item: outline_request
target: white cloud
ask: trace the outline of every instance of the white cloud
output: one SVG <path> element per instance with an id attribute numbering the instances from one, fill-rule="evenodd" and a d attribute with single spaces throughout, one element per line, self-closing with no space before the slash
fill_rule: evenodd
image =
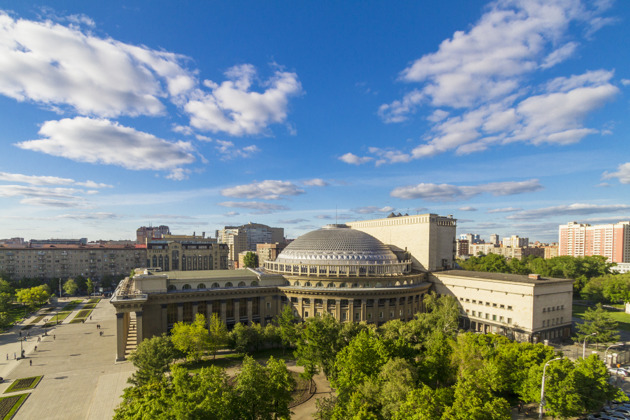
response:
<path id="1" fill-rule="evenodd" d="M 0 197 L 9 198 L 20 197 L 20 204 L 62 207 L 66 207 L 85 206 L 84 200 L 81 196 L 85 191 L 73 188 L 65 188 L 57 187 L 53 188 L 46 186 L 1 185 L 0 186 Z"/>
<path id="2" fill-rule="evenodd" d="M 630 79 L 622 79 L 621 81 L 622 85 L 626 86 L 630 86 Z"/>
<path id="3" fill-rule="evenodd" d="M 320 178 L 313 178 L 315 179 L 306 180 L 302 182 L 304 185 L 309 186 L 315 186 L 324 187 L 329 185 L 329 183 L 324 180 Z"/>
<path id="4" fill-rule="evenodd" d="M 574 204 L 535 209 L 522 211 L 506 217 L 508 219 L 520 220 L 529 219 L 536 219 L 548 217 L 561 216 L 584 215 L 603 213 L 628 212 L 630 209 L 630 205 L 602 205 L 579 203 L 574 203 Z"/>
<path id="5" fill-rule="evenodd" d="M 281 224 L 295 224 L 305 222 L 309 221 L 307 220 L 309 219 L 298 218 L 296 219 L 290 219 L 278 220 L 278 223 Z"/>
<path id="6" fill-rule="evenodd" d="M 67 27 L 48 21 L 38 22 L 21 19 L 14 19 L 5 13 L 0 12 L 0 93 L 20 101 L 29 100 L 49 106 L 66 105 L 83 114 L 111 117 L 122 115 L 157 115 L 166 112 L 161 99 L 173 95 L 179 95 L 192 88 L 196 82 L 192 73 L 180 66 L 181 56 L 171 53 L 130 45 L 108 38 L 99 38 L 89 33 L 82 33 L 78 27 Z M 75 22 L 90 23 L 86 17 L 76 16 Z"/>
<path id="7" fill-rule="evenodd" d="M 484 193 L 488 193 L 497 196 L 501 196 L 518 194 L 536 191 L 543 188 L 537 179 L 531 180 L 516 182 L 505 182 L 491 183 L 474 186 L 459 186 L 447 184 L 441 184 L 421 183 L 416 185 L 400 187 L 395 188 L 390 194 L 391 196 L 404 199 L 417 199 L 419 198 L 430 201 L 446 201 L 465 200 Z"/>
<path id="8" fill-rule="evenodd" d="M 259 83 L 266 88 L 262 93 L 250 90 L 256 77 L 256 69 L 250 63 L 233 67 L 225 73 L 228 79 L 220 84 L 207 80 L 203 84 L 212 91 L 208 92 L 199 90 L 194 93 L 184 107 L 190 118 L 191 125 L 196 128 L 213 132 L 225 132 L 236 136 L 258 134 L 264 132 L 267 126 L 274 123 L 281 123 L 285 121 L 287 116 L 289 98 L 302 93 L 302 88 L 296 73 L 277 70 L 269 80 Z"/>
<path id="9" fill-rule="evenodd" d="M 401 72 L 400 80 L 410 83 L 422 83 L 422 88 L 415 88 L 398 100 L 380 106 L 379 114 L 386 123 L 405 121 L 422 104 L 436 108 L 427 119 L 432 124 L 430 131 L 421 137 L 426 140 L 409 152 L 371 148 L 370 153 L 376 156 L 375 165 L 410 161 L 453 150 L 459 155 L 485 150 L 491 145 L 520 141 L 532 144 L 550 143 L 562 145 L 578 142 L 588 134 L 599 133 L 597 129 L 584 127 L 585 119 L 619 92 L 610 82 L 613 73 L 601 70 L 554 80 L 540 86 L 529 86 L 529 73 L 544 71 L 574 55 L 579 43 L 569 39 L 576 34 L 568 29 L 576 24 L 587 26 L 587 34 L 608 22 L 594 22 L 610 5 L 593 5 L 574 0 L 535 0 L 525 1 L 499 0 L 492 3 L 486 13 L 467 31 L 458 31 L 449 39 L 443 41 L 436 52 L 425 55 Z"/>
<path id="10" fill-rule="evenodd" d="M 474 207 L 469 206 L 466 206 L 458 208 L 459 211 L 477 211 L 478 209 Z"/>
<path id="11" fill-rule="evenodd" d="M 616 172 L 605 172 L 602 177 L 605 179 L 617 178 L 621 184 L 630 184 L 630 162 L 619 165 Z"/>
<path id="12" fill-rule="evenodd" d="M 392 212 L 396 209 L 395 208 L 390 206 L 380 207 L 380 208 L 376 206 L 368 206 L 364 207 L 360 207 L 355 209 L 352 209 L 353 212 L 361 214 L 383 213 L 388 213 Z"/>
<path id="13" fill-rule="evenodd" d="M 360 157 L 351 153 L 347 153 L 338 158 L 342 161 L 349 164 L 360 165 L 364 163 L 366 163 L 374 159 L 371 157 Z"/>
<path id="14" fill-rule="evenodd" d="M 98 163 L 120 166 L 132 170 L 178 170 L 179 166 L 191 163 L 195 160 L 193 153 L 194 149 L 190 143 L 181 141 L 171 142 L 156 137 L 150 134 L 133 129 L 108 120 L 79 117 L 72 119 L 63 119 L 59 121 L 48 121 L 43 124 L 39 132 L 43 139 L 25 141 L 15 144 L 20 148 L 36 151 L 81 162 Z"/>
<path id="15" fill-rule="evenodd" d="M 101 188 L 111 188 L 114 186 L 107 184 L 94 182 L 89 180 L 84 182 L 79 182 L 69 178 L 63 178 L 51 176 L 44 176 L 28 175 L 12 173 L 0 172 L 0 181 L 5 181 L 23 183 L 31 185 L 76 185 L 94 189 Z"/>
<path id="16" fill-rule="evenodd" d="M 115 213 L 101 212 L 95 212 L 93 213 L 84 213 L 64 214 L 56 216 L 55 218 L 60 219 L 86 220 L 108 220 L 117 219 L 121 217 Z"/>
<path id="17" fill-rule="evenodd" d="M 222 202 L 217 204 L 224 207 L 235 208 L 244 208 L 248 209 L 259 210 L 259 214 L 270 213 L 274 211 L 288 210 L 288 207 L 281 205 L 274 204 L 261 202 L 239 202 L 230 201 L 226 202 Z"/>
<path id="18" fill-rule="evenodd" d="M 508 207 L 504 208 L 500 208 L 488 210 L 486 213 L 490 214 L 501 213 L 505 213 L 514 212 L 522 210 L 522 208 Z"/>
<path id="19" fill-rule="evenodd" d="M 217 146 L 214 147 L 219 153 L 224 160 L 228 160 L 240 157 L 243 158 L 248 158 L 261 151 L 256 145 L 252 145 L 244 147 L 240 149 L 235 148 L 234 143 L 230 141 L 216 140 Z"/>
<path id="20" fill-rule="evenodd" d="M 231 211 L 226 213 L 225 212 L 224 216 L 233 216 L 240 215 L 240 213 L 236 211 Z"/>
<path id="21" fill-rule="evenodd" d="M 266 180 L 261 182 L 237 186 L 221 190 L 221 194 L 226 197 L 249 198 L 247 199 L 257 198 L 269 200 L 276 200 L 281 198 L 284 196 L 293 196 L 302 194 L 305 192 L 294 184 L 288 181 L 272 180 Z"/>

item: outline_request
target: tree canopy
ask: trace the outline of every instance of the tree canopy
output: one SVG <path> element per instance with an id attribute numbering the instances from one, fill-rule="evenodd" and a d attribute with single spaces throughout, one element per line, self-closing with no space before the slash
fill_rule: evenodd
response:
<path id="1" fill-rule="evenodd" d="M 47 285 L 38 286 L 26 289 L 20 289 L 16 290 L 16 295 L 17 301 L 23 303 L 31 308 L 33 308 L 39 305 L 42 305 L 47 302 L 51 295 L 49 289 Z"/>
<path id="2" fill-rule="evenodd" d="M 258 256 L 255 252 L 251 252 L 251 251 L 246 253 L 243 259 L 244 267 L 247 268 L 257 268 L 259 264 L 259 260 Z"/>
<path id="3" fill-rule="evenodd" d="M 208 330 L 206 328 L 206 319 L 204 315 L 197 313 L 193 323 L 189 323 L 179 322 L 174 325 L 171 334 L 171 339 L 175 348 L 185 354 L 188 360 L 199 361 L 205 352 L 210 349 L 210 339 Z"/>

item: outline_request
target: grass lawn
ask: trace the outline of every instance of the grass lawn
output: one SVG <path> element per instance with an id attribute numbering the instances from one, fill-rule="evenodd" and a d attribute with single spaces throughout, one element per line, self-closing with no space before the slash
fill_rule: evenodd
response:
<path id="1" fill-rule="evenodd" d="M 102 299 L 98 298 L 93 298 L 88 301 L 88 304 L 97 304 Z"/>
<path id="2" fill-rule="evenodd" d="M 22 394 L 0 398 L 0 419 L 5 420 L 10 420 L 28 397 L 31 394 L 26 393 Z"/>
<path id="3" fill-rule="evenodd" d="M 41 320 L 47 316 L 48 315 L 40 315 L 30 322 L 30 324 L 36 324 L 41 321 Z"/>
<path id="4" fill-rule="evenodd" d="M 71 312 L 67 311 L 65 312 L 61 312 L 57 314 L 50 319 L 49 324 L 56 324 L 58 320 L 60 322 L 62 321 L 69 316 Z"/>
<path id="5" fill-rule="evenodd" d="M 35 388 L 38 385 L 42 378 L 42 376 L 37 376 L 33 377 L 16 379 L 7 389 L 4 393 L 9 393 L 14 392 L 23 391 Z"/>
<path id="6" fill-rule="evenodd" d="M 610 315 L 612 319 L 618 322 L 620 330 L 630 331 L 630 315 L 624 312 L 614 311 L 607 311 Z M 573 316 L 578 318 L 583 319 L 583 315 L 589 307 L 578 305 L 573 305 Z"/>

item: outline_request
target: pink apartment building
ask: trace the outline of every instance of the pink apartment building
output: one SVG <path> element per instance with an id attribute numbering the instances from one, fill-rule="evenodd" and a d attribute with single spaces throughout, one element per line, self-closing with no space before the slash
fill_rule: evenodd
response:
<path id="1" fill-rule="evenodd" d="M 565 255 L 577 257 L 599 255 L 607 257 L 610 262 L 621 263 L 630 262 L 630 221 L 623 221 L 617 223 L 592 226 L 588 224 L 582 224 L 575 222 L 569 222 L 568 224 L 559 226 L 559 242 L 558 255 L 561 256 Z"/>

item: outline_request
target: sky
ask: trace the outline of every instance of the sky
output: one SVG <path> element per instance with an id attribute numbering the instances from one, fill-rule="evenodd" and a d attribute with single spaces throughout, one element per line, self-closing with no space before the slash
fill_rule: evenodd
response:
<path id="1" fill-rule="evenodd" d="M 390 213 L 451 215 L 458 220 L 458 233 L 515 235 L 545 242 L 558 241 L 558 225 L 573 221 L 595 224 L 630 220 L 630 47 L 630 2 L 618 0 L 502 0 L 484 3 L 465 0 L 421 1 L 176 1 L 0 1 L 0 237 L 47 238 L 134 239 L 137 227 L 167 224 L 175 234 L 214 234 L 215 229 L 252 222 L 283 228 L 290 239 L 329 223 L 380 218 Z"/>

